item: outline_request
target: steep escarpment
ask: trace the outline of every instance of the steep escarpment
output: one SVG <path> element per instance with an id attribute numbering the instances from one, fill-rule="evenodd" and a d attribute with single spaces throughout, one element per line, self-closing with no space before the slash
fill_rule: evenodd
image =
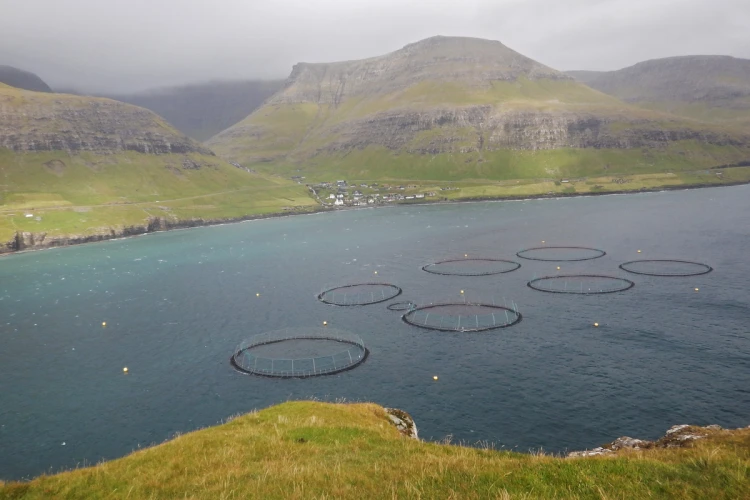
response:
<path id="1" fill-rule="evenodd" d="M 196 153 L 211 155 L 211 151 L 181 134 L 153 112 L 108 99 L 91 98 L 61 94 L 50 94 L 26 91 L 2 85 L 0 89 L 0 147 L 18 152 L 64 151 L 72 153 L 85 151 L 102 154 L 111 154 L 127 151 L 132 151 L 149 154 Z"/>
<path id="2" fill-rule="evenodd" d="M 593 88 L 644 108 L 660 110 L 700 120 L 743 127 L 750 132 L 750 60 L 724 56 L 682 56 L 646 61 L 617 71 L 605 72 L 573 71 L 568 73 Z"/>
<path id="3" fill-rule="evenodd" d="M 491 153 L 572 150 L 590 151 L 597 158 L 604 150 L 621 152 L 623 172 L 652 152 L 690 159 L 683 166 L 706 166 L 739 161 L 749 158 L 750 136 L 736 131 L 639 108 L 592 89 L 565 74 L 531 60 L 496 41 L 467 38 L 435 37 L 408 46 L 390 54 L 365 60 L 323 64 L 297 63 L 283 88 L 246 119 L 209 140 L 207 144 L 219 154 L 232 160 L 269 169 L 288 168 L 315 176 L 321 165 L 342 172 L 350 172 L 367 157 L 385 165 L 395 156 L 414 155 L 414 164 L 427 155 L 439 155 L 456 164 L 483 164 L 482 176 L 494 177 L 509 166 Z M 378 175 L 368 167 L 366 175 Z"/>

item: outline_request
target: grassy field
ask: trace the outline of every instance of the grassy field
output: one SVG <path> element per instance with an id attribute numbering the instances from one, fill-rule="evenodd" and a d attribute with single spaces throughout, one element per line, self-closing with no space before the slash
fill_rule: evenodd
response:
<path id="1" fill-rule="evenodd" d="M 124 458 L 52 476 L 42 476 L 27 483 L 0 483 L 0 499 L 70 498 L 204 498 L 208 499 L 249 498 L 277 499 L 314 498 L 407 498 L 638 499 L 642 498 L 705 499 L 729 499 L 750 498 L 750 429 L 729 432 L 717 431 L 691 448 L 624 451 L 615 456 L 568 459 L 540 454 L 526 454 L 497 451 L 487 447 L 469 447 L 422 442 L 402 436 L 390 423 L 382 407 L 372 404 L 328 404 L 313 402 L 290 402 L 236 418 L 225 424 L 187 434 L 153 448 L 140 450 Z"/>
<path id="2" fill-rule="evenodd" d="M 254 174 L 236 168 L 217 158 L 198 154 L 184 155 L 148 155 L 130 152 L 114 155 L 98 155 L 88 154 L 68 155 L 60 152 L 16 154 L 6 150 L 0 150 L 0 241 L 7 241 L 15 236 L 16 231 L 45 232 L 49 235 L 85 235 L 107 233 L 110 228 L 143 225 L 152 217 L 162 217 L 173 221 L 189 219 L 222 219 L 281 212 L 291 207 L 314 208 L 316 203 L 309 197 L 305 187 L 275 176 Z"/>

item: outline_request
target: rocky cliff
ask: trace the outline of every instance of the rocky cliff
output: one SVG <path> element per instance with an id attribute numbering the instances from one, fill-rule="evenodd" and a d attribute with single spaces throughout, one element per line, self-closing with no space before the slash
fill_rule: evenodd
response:
<path id="1" fill-rule="evenodd" d="M 183 135 L 151 111 L 108 99 L 82 97 L 63 94 L 51 94 L 27 91 L 0 85 L 0 147 L 18 152 L 63 151 L 70 153 L 89 152 L 108 155 L 126 151 L 132 151 L 149 154 L 190 153 L 213 154 L 210 150 Z"/>
<path id="2" fill-rule="evenodd" d="M 375 148 L 392 154 L 435 155 L 461 155 L 497 151 L 670 149 L 676 144 L 690 143 L 691 151 L 715 148 L 740 148 L 743 152 L 731 151 L 728 161 L 744 159 L 750 139 L 746 134 L 636 107 L 588 87 L 569 76 L 527 58 L 496 41 L 467 38 L 435 37 L 408 46 L 390 54 L 365 60 L 323 64 L 300 63 L 295 66 L 283 89 L 245 120 L 212 138 L 207 144 L 219 154 L 244 164 L 290 164 L 329 163 L 328 158 L 342 158 L 354 152 Z M 466 162 L 482 162 L 482 157 L 475 155 Z"/>

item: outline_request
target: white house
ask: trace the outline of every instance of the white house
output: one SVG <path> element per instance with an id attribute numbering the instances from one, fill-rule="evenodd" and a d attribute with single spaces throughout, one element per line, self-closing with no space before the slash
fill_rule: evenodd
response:
<path id="1" fill-rule="evenodd" d="M 332 193 L 330 194 L 329 194 L 328 198 L 330 199 L 334 199 L 337 197 Z"/>
<path id="2" fill-rule="evenodd" d="M 344 205 L 344 202 L 342 198 L 337 198 L 334 203 L 335 206 L 339 206 Z"/>

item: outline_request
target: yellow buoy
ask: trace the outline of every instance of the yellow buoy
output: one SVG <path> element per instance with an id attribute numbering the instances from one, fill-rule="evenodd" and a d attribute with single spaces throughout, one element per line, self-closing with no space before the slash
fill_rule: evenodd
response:
<path id="1" fill-rule="evenodd" d="M 438 380 L 438 376 L 436 374 L 434 377 L 433 375 L 433 380 L 437 381 Z"/>
<path id="2" fill-rule="evenodd" d="M 256 297 L 260 297 L 260 293 L 256 293 Z"/>
<path id="3" fill-rule="evenodd" d="M 557 270 L 560 270 L 562 268 L 559 266 L 557 266 Z"/>
<path id="4" fill-rule="evenodd" d="M 699 288 L 697 288 L 693 289 L 697 292 L 699 291 Z"/>
<path id="5" fill-rule="evenodd" d="M 460 293 L 463 294 L 464 294 L 464 290 L 461 290 Z"/>
<path id="6" fill-rule="evenodd" d="M 123 370 L 124 373 L 127 373 L 128 372 L 128 368 L 126 367 L 124 367 Z"/>
<path id="7" fill-rule="evenodd" d="M 323 321 L 323 325 L 326 326 L 327 326 L 328 322 L 327 324 L 327 321 Z"/>
<path id="8" fill-rule="evenodd" d="M 638 251 L 637 249 L 637 253 L 641 253 L 641 252 L 640 248 Z"/>
<path id="9" fill-rule="evenodd" d="M 107 323 L 106 322 L 102 322 L 102 327 L 106 327 Z"/>
<path id="10" fill-rule="evenodd" d="M 598 327 L 599 325 L 598 321 L 597 323 L 596 321 L 594 324 L 595 327 Z"/>

